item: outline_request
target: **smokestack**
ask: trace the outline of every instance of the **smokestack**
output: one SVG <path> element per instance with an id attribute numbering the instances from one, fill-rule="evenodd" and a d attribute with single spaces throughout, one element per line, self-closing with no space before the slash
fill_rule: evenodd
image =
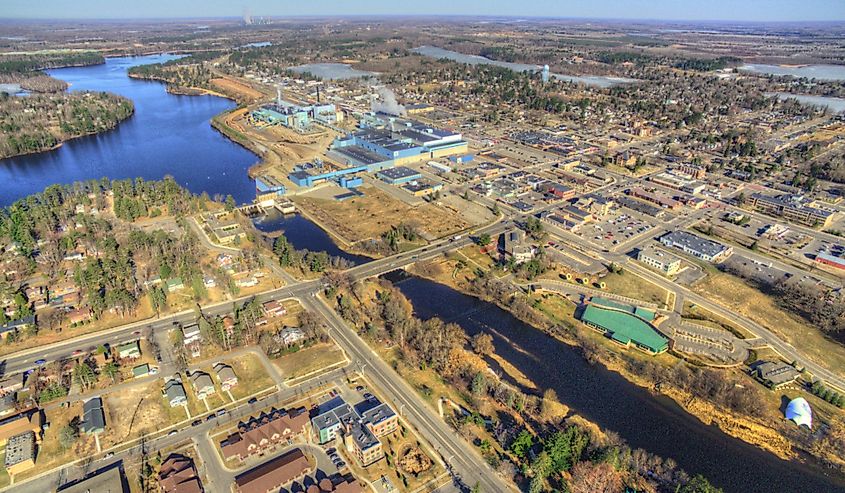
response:
<path id="1" fill-rule="evenodd" d="M 282 100 L 281 85 L 278 85 L 277 88 L 277 98 L 276 102 L 278 106 L 281 106 L 282 104 Z"/>
<path id="2" fill-rule="evenodd" d="M 320 96 L 320 86 L 317 86 L 317 104 L 319 105 L 321 103 Z"/>

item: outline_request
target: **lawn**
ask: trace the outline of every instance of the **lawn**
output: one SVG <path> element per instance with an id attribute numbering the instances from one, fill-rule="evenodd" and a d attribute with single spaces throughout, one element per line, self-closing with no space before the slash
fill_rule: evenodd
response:
<path id="1" fill-rule="evenodd" d="M 346 361 L 345 356 L 340 348 L 333 343 L 319 343 L 296 352 L 286 354 L 277 359 L 273 362 L 281 372 L 283 378 L 287 380 L 296 379 L 330 366 L 340 364 Z"/>
<path id="2" fill-rule="evenodd" d="M 845 347 L 829 339 L 818 329 L 798 316 L 787 312 L 779 307 L 774 299 L 751 287 L 736 277 L 722 273 L 711 273 L 707 278 L 695 286 L 694 290 L 699 294 L 739 313 L 768 329 L 790 344 L 817 363 L 831 370 L 845 368 Z"/>
<path id="3" fill-rule="evenodd" d="M 666 306 L 668 292 L 664 289 L 630 272 L 626 271 L 621 274 L 610 273 L 602 279 L 606 284 L 606 290 L 611 293 L 644 301 L 654 303 L 661 307 Z"/>
<path id="4" fill-rule="evenodd" d="M 238 384 L 231 389 L 232 396 L 237 400 L 253 395 L 274 385 L 273 380 L 260 360 L 254 354 L 248 354 L 227 362 L 232 368 L 238 378 Z"/>

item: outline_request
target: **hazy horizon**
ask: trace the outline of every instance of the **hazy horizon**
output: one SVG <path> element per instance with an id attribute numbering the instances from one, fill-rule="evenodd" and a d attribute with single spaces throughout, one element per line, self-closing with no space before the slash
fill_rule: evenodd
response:
<path id="1" fill-rule="evenodd" d="M 159 0 L 148 0 L 142 4 L 117 5 L 107 0 L 76 0 L 72 4 L 59 0 L 45 0 L 36 3 L 31 0 L 8 0 L 0 18 L 11 20 L 121 20 L 239 18 L 247 8 L 253 17 L 340 17 L 363 16 L 471 16 L 484 17 L 590 19 L 614 21 L 719 22 L 779 23 L 790 22 L 840 22 L 845 20 L 845 3 L 841 0 L 748 0 L 741 2 L 726 0 L 712 0 L 708 2 L 681 0 L 595 0 L 588 5 L 575 1 L 526 0 L 517 4 L 503 0 L 466 0 L 458 3 L 444 0 L 431 0 L 425 3 L 401 4 L 395 0 L 373 0 L 358 3 L 336 0 L 291 3 L 268 0 L 252 0 L 243 2 L 186 0 L 178 2 Z"/>

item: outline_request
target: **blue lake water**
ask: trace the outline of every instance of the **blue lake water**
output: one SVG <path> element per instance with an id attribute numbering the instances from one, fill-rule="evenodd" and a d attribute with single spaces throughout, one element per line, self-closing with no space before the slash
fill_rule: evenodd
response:
<path id="1" fill-rule="evenodd" d="M 795 99 L 801 103 L 816 106 L 826 106 L 832 113 L 837 113 L 845 111 L 845 99 L 841 98 L 813 95 L 804 95 L 779 92 L 777 93 L 765 93 L 769 96 L 775 95 L 782 99 Z"/>
<path id="2" fill-rule="evenodd" d="M 172 175 L 177 182 L 195 193 L 230 194 L 240 203 L 250 202 L 255 196 L 254 184 L 247 174 L 247 169 L 259 159 L 254 154 L 229 140 L 210 126 L 211 117 L 236 106 L 232 101 L 214 96 L 185 96 L 168 94 L 162 83 L 130 79 L 127 75 L 127 68 L 137 65 L 163 62 L 176 57 L 169 54 L 139 57 L 111 58 L 101 65 L 58 69 L 48 71 L 52 76 L 70 83 L 70 90 L 108 91 L 130 98 L 135 106 L 135 114 L 111 131 L 68 141 L 56 150 L 0 160 L 0 206 L 6 206 L 18 199 L 37 192 L 54 183 L 68 184 L 77 181 L 107 177 L 114 179 L 141 177 L 148 179 L 160 179 L 166 175 Z"/>
<path id="3" fill-rule="evenodd" d="M 835 81 L 841 81 L 845 80 L 845 65 L 816 65 L 794 66 L 768 65 L 766 64 L 747 64 L 739 67 L 739 70 L 744 71 L 771 75 L 813 78 L 820 80 Z"/>
<path id="4" fill-rule="evenodd" d="M 348 253 L 338 247 L 333 240 L 331 236 L 314 223 L 299 214 L 283 215 L 272 209 L 266 216 L 257 218 L 253 220 L 257 230 L 269 233 L 276 232 L 281 232 L 296 249 L 305 249 L 313 251 L 324 251 L 333 256 L 338 256 L 348 260 L 357 265 L 373 260 L 367 257 Z"/>
<path id="5" fill-rule="evenodd" d="M 437 59 L 444 58 L 458 62 L 473 65 L 485 64 L 498 66 L 510 69 L 517 72 L 525 72 L 523 71 L 535 72 L 541 70 L 540 65 L 534 65 L 493 60 L 482 56 L 465 54 L 436 47 L 430 46 L 422 46 L 412 51 L 420 54 Z M 626 83 L 637 82 L 632 79 L 617 77 L 595 76 L 575 76 L 566 74 L 552 73 L 551 77 L 561 80 L 599 87 L 608 87 L 620 84 Z"/>

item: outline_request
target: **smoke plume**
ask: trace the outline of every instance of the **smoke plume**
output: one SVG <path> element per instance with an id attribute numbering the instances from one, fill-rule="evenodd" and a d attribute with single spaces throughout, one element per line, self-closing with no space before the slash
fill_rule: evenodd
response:
<path id="1" fill-rule="evenodd" d="M 397 116 L 404 116 L 406 113 L 405 107 L 398 103 L 394 93 L 387 86 L 378 86 L 376 89 L 381 101 L 373 101 L 372 106 L 372 111 Z"/>

